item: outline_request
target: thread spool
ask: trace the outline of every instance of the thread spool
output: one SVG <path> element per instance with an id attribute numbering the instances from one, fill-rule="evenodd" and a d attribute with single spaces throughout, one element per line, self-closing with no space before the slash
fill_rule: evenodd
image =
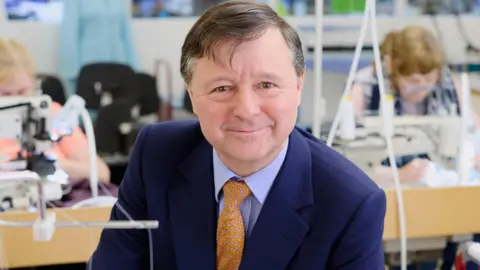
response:
<path id="1" fill-rule="evenodd" d="M 383 107 L 385 108 L 381 108 L 381 110 L 380 114 L 382 118 L 384 136 L 389 136 L 389 137 L 393 136 L 394 125 L 393 121 L 394 121 L 395 112 L 394 107 L 394 100 L 393 95 L 386 95 L 385 98 L 384 102 L 382 102 Z"/>
<path id="2" fill-rule="evenodd" d="M 355 121 L 355 115 L 354 108 L 352 100 L 350 96 L 347 96 L 342 99 L 341 109 L 342 107 L 342 113 L 341 111 L 342 118 L 340 122 L 340 135 L 341 139 L 346 140 L 351 140 L 355 139 L 355 130 L 356 126 Z"/>
<path id="3" fill-rule="evenodd" d="M 470 105 L 470 85 L 469 78 L 468 74 L 464 72 L 461 75 L 462 100 L 461 113 L 461 122 L 460 135 L 458 139 L 460 140 L 460 145 L 457 169 L 459 176 L 460 185 L 466 184 L 468 182 L 470 169 L 472 168 L 471 160 L 472 160 L 475 153 L 471 153 L 473 145 L 468 143 L 470 139 L 469 132 L 469 122 L 471 116 Z M 449 130 L 445 132 L 449 132 L 453 133 L 456 131 L 452 130 L 452 131 Z"/>

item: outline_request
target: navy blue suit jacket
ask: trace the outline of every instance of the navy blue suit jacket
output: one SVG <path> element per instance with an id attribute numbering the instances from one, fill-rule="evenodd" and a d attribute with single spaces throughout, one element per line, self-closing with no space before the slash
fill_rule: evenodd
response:
<path id="1" fill-rule="evenodd" d="M 296 128 L 291 134 L 286 158 L 265 202 L 255 226 L 246 244 L 240 270 L 280 270 L 284 269 L 307 270 L 384 270 L 382 240 L 386 202 L 385 193 L 368 177 L 348 160 L 309 134 Z M 217 206 L 214 193 L 212 146 L 206 141 L 197 121 L 169 122 L 152 125 L 143 129 L 137 139 L 126 174 L 120 187 L 118 203 L 136 220 L 159 220 L 159 228 L 152 231 L 153 260 L 155 269 L 216 270 L 216 246 Z M 90 260 L 94 270 L 149 270 L 149 249 L 148 232 L 144 230 L 103 230 L 98 247 Z M 127 220 L 125 216 L 116 205 L 111 211 L 111 220 Z"/>

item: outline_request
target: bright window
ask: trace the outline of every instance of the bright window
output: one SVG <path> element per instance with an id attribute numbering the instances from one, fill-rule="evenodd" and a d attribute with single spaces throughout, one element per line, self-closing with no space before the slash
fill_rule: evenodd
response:
<path id="1" fill-rule="evenodd" d="M 7 16 L 10 20 L 27 20 L 32 21 L 51 22 L 56 23 L 62 21 L 63 7 L 63 0 L 3 0 L 5 3 L 5 8 Z"/>

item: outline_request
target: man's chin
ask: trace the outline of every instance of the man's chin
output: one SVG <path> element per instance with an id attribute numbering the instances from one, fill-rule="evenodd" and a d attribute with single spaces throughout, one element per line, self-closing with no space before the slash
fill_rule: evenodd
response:
<path id="1" fill-rule="evenodd" d="M 235 159 L 239 161 L 246 162 L 256 162 L 254 161 L 261 159 L 264 155 L 265 157 L 265 152 L 263 149 L 263 147 L 257 144 L 251 143 L 239 143 L 241 144 L 230 145 L 226 146 L 230 148 L 230 155 Z"/>

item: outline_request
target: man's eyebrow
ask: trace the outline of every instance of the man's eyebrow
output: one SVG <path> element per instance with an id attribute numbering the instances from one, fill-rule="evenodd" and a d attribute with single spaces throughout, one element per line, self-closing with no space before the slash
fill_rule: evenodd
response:
<path id="1" fill-rule="evenodd" d="M 280 80 L 280 77 L 275 74 L 267 72 L 262 72 L 257 75 L 258 78 L 271 80 L 275 81 Z"/>
<path id="2" fill-rule="evenodd" d="M 214 77 L 206 81 L 205 85 L 208 86 L 218 81 L 232 81 L 230 80 L 232 79 L 227 76 L 218 76 Z"/>

